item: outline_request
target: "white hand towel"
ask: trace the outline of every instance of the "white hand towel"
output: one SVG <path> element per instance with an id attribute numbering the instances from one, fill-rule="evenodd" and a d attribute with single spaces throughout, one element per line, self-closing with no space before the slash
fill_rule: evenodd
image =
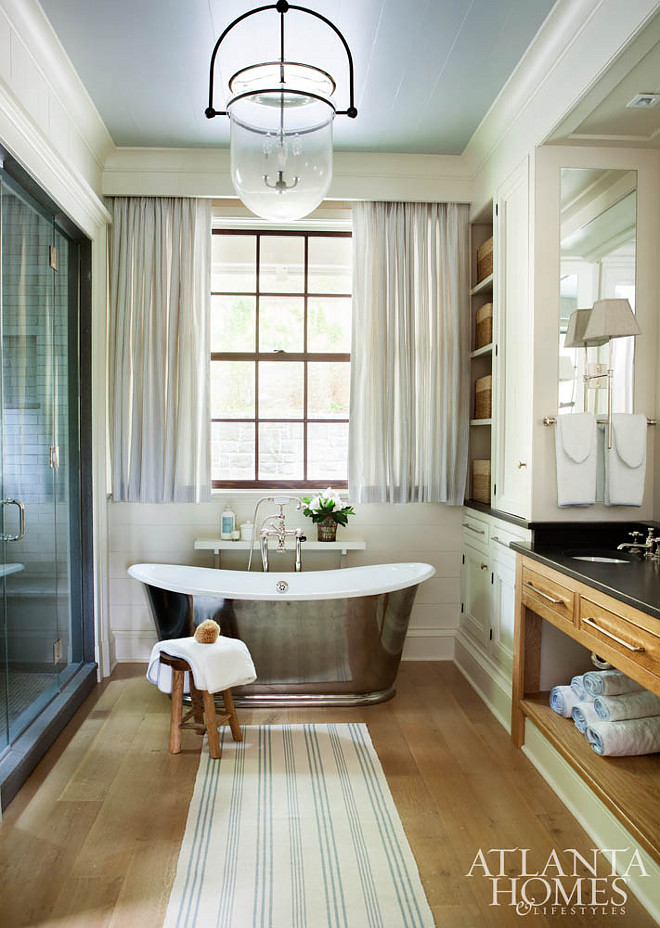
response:
<path id="1" fill-rule="evenodd" d="M 599 721 L 599 718 L 594 708 L 594 703 L 590 702 L 581 702 L 576 704 L 572 711 L 572 717 L 576 727 L 580 733 L 585 734 L 587 727 L 593 722 Z"/>
<path id="2" fill-rule="evenodd" d="M 641 506 L 643 501 L 646 466 L 646 454 L 648 429 L 646 415 L 614 414 L 612 418 L 612 447 L 605 452 L 605 480 L 604 503 L 608 506 L 622 505 L 627 506 Z"/>
<path id="3" fill-rule="evenodd" d="M 607 756 L 630 756 L 654 753 L 660 751 L 660 715 L 647 718 L 608 722 L 604 721 L 593 722 L 588 726 L 585 734 L 594 751 L 600 755 Z"/>
<path id="4" fill-rule="evenodd" d="M 591 671 L 583 675 L 583 682 L 585 690 L 589 697 L 594 698 L 598 696 L 612 696 L 632 692 L 637 692 L 643 689 L 641 685 L 630 679 L 619 670 L 612 669 L 600 671 Z"/>
<path id="5" fill-rule="evenodd" d="M 583 702 L 591 699 L 586 692 L 584 685 L 584 674 L 573 676 L 570 686 L 576 697 L 579 702 Z"/>
<path id="6" fill-rule="evenodd" d="M 573 709 L 579 702 L 579 698 L 576 694 L 571 686 L 556 686 L 550 691 L 549 703 L 552 709 L 560 715 L 566 718 L 571 718 Z"/>
<path id="7" fill-rule="evenodd" d="M 615 696 L 598 696 L 594 701 L 594 707 L 599 718 L 606 721 L 614 721 L 641 718 L 660 715 L 660 697 L 645 690 Z"/>
<path id="8" fill-rule="evenodd" d="M 590 413 L 558 415 L 555 430 L 558 500 L 558 507 L 592 505 L 595 501 L 596 493 L 597 449 L 597 429 L 595 417 Z"/>
<path id="9" fill-rule="evenodd" d="M 172 676 L 171 668 L 160 663 L 160 653 L 164 652 L 173 657 L 178 657 L 187 661 L 192 669 L 195 686 L 199 689 L 214 693 L 233 687 L 250 683 L 256 679 L 256 672 L 248 648 L 241 640 L 221 636 L 212 644 L 204 644 L 196 641 L 193 637 L 165 640 L 155 644 L 150 655 L 147 678 L 163 692 L 170 693 Z M 190 692 L 187 672 L 184 676 L 184 692 Z"/>

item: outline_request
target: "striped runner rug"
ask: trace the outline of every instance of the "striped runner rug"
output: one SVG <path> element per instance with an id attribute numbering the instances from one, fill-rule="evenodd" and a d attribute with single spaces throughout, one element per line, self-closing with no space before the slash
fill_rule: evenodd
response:
<path id="1" fill-rule="evenodd" d="M 234 743 L 223 728 L 222 759 L 214 761 L 203 751 L 165 922 L 166 928 L 385 928 L 432 928 L 434 923 L 410 848 L 365 724 L 256 725 L 243 727 L 244 742 Z"/>

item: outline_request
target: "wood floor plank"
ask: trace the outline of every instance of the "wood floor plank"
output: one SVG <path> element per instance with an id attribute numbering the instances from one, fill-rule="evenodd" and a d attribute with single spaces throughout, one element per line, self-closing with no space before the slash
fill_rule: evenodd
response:
<path id="1" fill-rule="evenodd" d="M 37 925 L 41 928 L 160 928 L 166 908 L 198 767 L 201 739 L 193 732 L 184 730 L 181 755 L 168 754 L 170 700 L 145 681 L 143 666 L 120 667 L 110 680 L 96 688 L 6 812 L 0 831 L 0 892 L 3 926 Z M 520 928 L 521 918 L 510 906 L 490 906 L 490 886 L 481 875 L 465 876 L 479 848 L 529 846 L 538 855 L 554 847 L 590 848 L 591 840 L 522 753 L 512 747 L 508 735 L 454 665 L 447 662 L 403 664 L 394 701 L 365 708 L 318 708 L 238 709 L 241 724 L 366 721 L 411 846 L 437 925 L 449 928 Z M 615 917 L 620 928 L 652 928 L 653 921 L 634 899 L 629 899 L 628 915 Z M 596 924 L 591 917 L 559 916 L 562 928 Z M 559 919 L 534 915 L 534 926 L 555 925 Z"/>

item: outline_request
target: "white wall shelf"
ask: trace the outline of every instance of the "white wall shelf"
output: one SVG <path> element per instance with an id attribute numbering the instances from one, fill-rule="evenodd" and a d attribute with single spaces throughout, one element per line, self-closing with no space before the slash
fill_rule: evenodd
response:
<path id="1" fill-rule="evenodd" d="M 470 426 L 491 426 L 493 421 L 492 418 L 485 418 L 483 419 L 470 419 Z"/>
<path id="2" fill-rule="evenodd" d="M 472 351 L 470 354 L 470 358 L 472 359 L 476 358 L 492 353 L 494 345 L 492 342 Z"/>
<path id="3" fill-rule="evenodd" d="M 258 551 L 260 542 L 256 538 L 253 542 L 243 541 L 228 541 L 214 537 L 194 539 L 194 550 L 212 550 L 215 556 L 216 567 L 220 567 L 221 551 L 249 551 L 251 546 Z M 307 551 L 322 551 L 328 553 L 340 553 L 340 566 L 344 568 L 348 551 L 361 550 L 366 550 L 366 542 L 361 539 L 347 539 L 333 542 L 305 541 L 302 546 L 303 554 Z M 295 541 L 290 537 L 286 543 L 286 550 L 293 552 L 295 548 Z M 273 547 L 269 547 L 269 552 L 274 551 Z"/>

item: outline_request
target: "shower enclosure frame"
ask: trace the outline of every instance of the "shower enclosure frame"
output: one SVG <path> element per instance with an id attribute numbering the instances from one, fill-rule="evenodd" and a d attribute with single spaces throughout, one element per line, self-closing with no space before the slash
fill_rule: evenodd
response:
<path id="1" fill-rule="evenodd" d="M 76 486 L 76 506 L 69 506 L 68 517 L 77 519 L 79 544 L 70 547 L 68 569 L 80 578 L 76 599 L 80 612 L 78 631 L 80 638 L 80 652 L 70 676 L 64 680 L 58 692 L 29 725 L 0 754 L 0 803 L 4 809 L 96 683 L 97 669 L 95 658 L 94 628 L 92 446 L 92 336 L 91 242 L 71 221 L 14 159 L 0 147 L 0 175 L 10 189 L 18 187 L 27 202 L 32 201 L 35 210 L 46 216 L 77 252 L 77 260 L 68 261 L 68 331 L 75 331 L 75 342 L 70 341 L 67 353 L 69 376 L 73 367 L 77 375 L 74 385 L 77 401 L 77 458 L 70 461 L 71 471 L 78 474 Z M 71 322 L 75 322 L 75 329 L 71 330 Z"/>

